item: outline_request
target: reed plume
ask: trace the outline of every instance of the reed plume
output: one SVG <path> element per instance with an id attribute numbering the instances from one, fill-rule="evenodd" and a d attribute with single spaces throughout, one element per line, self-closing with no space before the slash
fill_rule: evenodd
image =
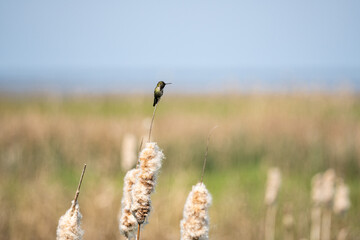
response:
<path id="1" fill-rule="evenodd" d="M 66 213 L 59 219 L 59 221 L 56 234 L 57 235 L 56 239 L 59 240 L 81 240 L 83 236 L 84 232 L 81 228 L 81 222 L 82 216 L 79 210 L 79 205 L 77 200 L 80 192 L 80 188 L 82 183 L 83 177 L 86 169 L 86 165 L 85 163 L 82 173 L 76 193 L 73 201 L 72 202 L 70 209 L 68 209 Z"/>
<path id="2" fill-rule="evenodd" d="M 120 233 L 124 235 L 127 239 L 135 238 L 136 234 L 137 226 L 137 221 L 135 217 L 133 215 L 131 211 L 132 199 L 132 194 L 131 196 L 133 186 L 136 181 L 136 175 L 138 174 L 139 170 L 140 169 L 133 169 L 128 171 L 124 178 L 124 182 L 123 195 L 121 203 L 122 208 L 121 209 L 121 214 L 119 220 L 119 225 Z"/>
<path id="3" fill-rule="evenodd" d="M 151 209 L 151 194 L 155 189 L 157 176 L 161 167 L 162 161 L 164 159 L 164 155 L 158 146 L 155 142 L 146 143 L 145 148 L 140 152 L 139 170 L 136 176 L 136 180 L 132 188 L 131 194 L 132 198 L 131 212 L 135 217 L 139 226 L 146 223 Z"/>
<path id="4" fill-rule="evenodd" d="M 267 207 L 265 219 L 265 239 L 268 240 L 273 240 L 275 236 L 275 224 L 277 207 L 276 204 L 278 194 L 281 184 L 281 173 L 279 169 L 277 168 L 270 168 L 268 172 L 267 183 L 265 197 L 265 203 Z"/>

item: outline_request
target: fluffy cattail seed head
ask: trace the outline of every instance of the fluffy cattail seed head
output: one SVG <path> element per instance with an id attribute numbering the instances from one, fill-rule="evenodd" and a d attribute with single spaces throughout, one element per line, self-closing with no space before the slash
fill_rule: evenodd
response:
<path id="1" fill-rule="evenodd" d="M 142 224 L 146 221 L 151 209 L 151 200 L 150 195 L 155 189 L 156 182 L 157 176 L 161 167 L 162 160 L 164 159 L 164 155 L 158 146 L 155 142 L 150 142 L 145 145 L 145 148 L 141 151 L 140 156 L 139 172 L 138 172 L 135 183 L 132 189 L 132 203 L 131 210 L 136 219 L 138 224 Z"/>
<path id="2" fill-rule="evenodd" d="M 180 223 L 181 231 L 181 240 L 207 240 L 209 232 L 209 221 L 208 208 L 210 207 L 212 199 L 210 194 L 203 183 L 199 183 L 193 186 L 192 190 L 188 196 L 185 204 L 183 214 L 183 218 Z"/>
<path id="3" fill-rule="evenodd" d="M 336 178 L 335 172 L 333 169 L 329 169 L 323 173 L 322 188 L 323 189 L 322 194 L 322 203 L 328 207 L 330 207 L 332 203 L 334 195 L 335 189 L 335 176 Z"/>
<path id="4" fill-rule="evenodd" d="M 345 214 L 350 207 L 351 203 L 350 204 L 349 193 L 349 189 L 342 179 L 338 179 L 336 184 L 336 188 L 335 192 L 333 209 L 336 214 Z"/>
<path id="5" fill-rule="evenodd" d="M 120 233 L 124 235 L 125 237 L 130 238 L 134 238 L 136 234 L 137 226 L 137 221 L 135 217 L 133 215 L 131 211 L 132 200 L 132 196 L 131 194 L 133 186 L 136 180 L 136 177 L 139 171 L 139 169 L 133 169 L 129 171 L 128 171 L 124 178 L 124 182 L 123 195 L 121 205 L 122 205 L 120 218 L 119 219 L 119 225 Z"/>
<path id="6" fill-rule="evenodd" d="M 334 194 L 335 190 L 335 173 L 333 169 L 329 169 L 322 174 L 317 174 L 313 177 L 312 182 L 312 199 L 314 204 L 316 205 L 320 205 L 330 207 L 333 201 Z"/>
<path id="7" fill-rule="evenodd" d="M 59 221 L 56 234 L 57 234 L 57 240 L 81 240 L 83 236 L 84 232 L 81 228 L 81 222 L 82 216 L 79 210 L 79 206 L 77 202 L 74 206 L 74 201 L 73 200 L 70 208 L 59 220 Z"/>
<path id="8" fill-rule="evenodd" d="M 268 172 L 267 179 L 267 183 L 265 197 L 265 204 L 269 206 L 275 204 L 281 183 L 281 173 L 279 169 L 277 168 L 270 168 Z"/>
<path id="9" fill-rule="evenodd" d="M 121 168 L 124 170 L 127 170 L 134 166 L 136 162 L 136 152 L 137 148 L 136 137 L 132 134 L 126 134 L 123 139 L 122 148 Z"/>

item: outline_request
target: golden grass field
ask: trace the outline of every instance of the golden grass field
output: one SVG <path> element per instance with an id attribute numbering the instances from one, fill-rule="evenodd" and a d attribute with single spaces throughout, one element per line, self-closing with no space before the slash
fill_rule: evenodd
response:
<path id="1" fill-rule="evenodd" d="M 264 239 L 264 218 L 265 214 L 264 197 L 266 174 L 269 167 L 276 166 L 282 170 L 283 182 L 280 191 L 276 224 L 276 239 L 283 239 L 282 215 L 285 211 L 294 214 L 296 239 L 304 238 L 309 239 L 311 198 L 311 178 L 316 173 L 331 168 L 335 169 L 337 175 L 343 178 L 350 188 L 351 207 L 346 216 L 333 218 L 332 233 L 334 238 L 340 228 L 347 226 L 349 230 L 348 240 L 360 239 L 360 97 L 348 93 L 329 94 L 302 94 L 204 95 L 200 96 L 184 95 L 165 95 L 159 104 L 153 130 L 153 138 L 163 150 L 166 157 L 158 181 L 156 192 L 152 195 L 153 209 L 148 223 L 141 234 L 142 240 L 163 239 L 179 239 L 183 205 L 192 185 L 199 182 L 208 132 L 215 125 L 219 126 L 212 135 L 204 181 L 213 197 L 213 203 L 210 210 L 210 239 Z M 74 196 L 83 165 L 88 164 L 79 199 L 80 210 L 83 215 L 82 227 L 85 231 L 84 239 L 125 239 L 119 235 L 117 216 L 120 208 L 124 172 L 121 168 L 121 149 L 124 133 L 134 133 L 139 140 L 148 131 L 144 126 L 144 119 L 151 118 L 153 109 L 151 96 L 127 95 L 57 97 L 53 96 L 10 96 L 3 94 L 0 98 L 0 239 L 17 239 L 54 239 L 59 218 L 69 207 Z"/>

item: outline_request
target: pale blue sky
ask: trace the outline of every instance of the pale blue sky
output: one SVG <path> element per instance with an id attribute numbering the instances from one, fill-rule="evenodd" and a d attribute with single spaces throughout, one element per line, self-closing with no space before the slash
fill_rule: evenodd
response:
<path id="1" fill-rule="evenodd" d="M 0 72 L 41 70 L 113 69 L 146 68 L 150 69 L 213 68 L 273 68 L 280 69 L 323 68 L 348 68 L 356 71 L 360 69 L 360 0 L 307 0 L 297 1 L 281 0 L 265 1 L 257 0 L 235 1 L 186 0 L 180 1 L 121 1 L 63 0 L 59 1 L 43 0 L 1 0 L 0 5 Z"/>

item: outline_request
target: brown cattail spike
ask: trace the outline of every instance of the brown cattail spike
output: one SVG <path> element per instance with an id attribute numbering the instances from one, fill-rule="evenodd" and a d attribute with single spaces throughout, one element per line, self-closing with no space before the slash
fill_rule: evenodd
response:
<path id="1" fill-rule="evenodd" d="M 86 171 L 86 166 L 88 165 L 84 164 L 83 170 L 80 178 L 78 186 L 74 199 L 74 208 L 77 203 L 77 200 L 79 196 L 81 186 L 85 171 Z"/>

